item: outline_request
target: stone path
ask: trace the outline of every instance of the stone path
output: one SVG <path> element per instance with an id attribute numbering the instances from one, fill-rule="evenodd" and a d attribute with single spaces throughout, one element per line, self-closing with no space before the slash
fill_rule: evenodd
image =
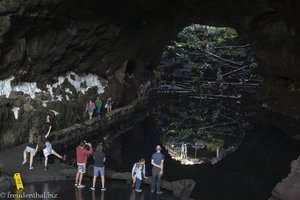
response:
<path id="1" fill-rule="evenodd" d="M 27 145 L 22 145 L 11 149 L 0 152 L 0 161 L 3 165 L 2 171 L 2 175 L 13 176 L 13 174 L 17 172 L 21 173 L 22 180 L 26 183 L 37 182 L 49 181 L 54 180 L 66 180 L 67 178 L 66 176 L 59 173 L 60 170 L 66 167 L 66 164 L 60 163 L 59 159 L 55 159 L 55 161 L 53 164 L 49 164 L 48 170 L 44 172 L 44 166 L 43 159 L 40 162 L 38 153 L 34 158 L 33 166 L 34 168 L 33 170 L 29 170 L 29 161 L 25 165 L 21 165 L 23 158 L 23 151 Z"/>

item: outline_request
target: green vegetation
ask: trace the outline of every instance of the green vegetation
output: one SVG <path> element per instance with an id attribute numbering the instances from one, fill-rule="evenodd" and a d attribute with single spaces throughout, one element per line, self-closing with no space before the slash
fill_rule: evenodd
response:
<path id="1" fill-rule="evenodd" d="M 167 59 L 169 58 L 174 60 L 181 61 L 194 68 L 196 72 L 193 80 L 200 83 L 203 79 L 203 75 L 204 71 L 211 70 L 215 70 L 214 68 L 219 65 L 219 60 L 211 56 L 200 57 L 207 51 L 211 52 L 216 47 L 225 46 L 232 43 L 238 36 L 237 32 L 234 29 L 226 27 L 220 27 L 204 26 L 196 24 L 187 27 L 182 30 L 166 49 L 163 53 L 162 58 Z M 221 55 L 237 57 L 240 55 L 240 51 L 232 49 L 219 49 Z M 158 74 L 156 70 L 153 75 L 157 78 L 161 78 L 164 74 Z"/>
<path id="2" fill-rule="evenodd" d="M 224 145 L 224 140 L 219 138 L 213 137 L 211 134 L 210 136 L 209 134 L 208 139 L 205 144 L 206 144 L 207 148 L 213 151 L 217 151 L 216 150 Z"/>
<path id="3" fill-rule="evenodd" d="M 164 73 L 160 71 L 153 71 L 154 77 L 158 79 L 160 79 L 163 75 Z"/>

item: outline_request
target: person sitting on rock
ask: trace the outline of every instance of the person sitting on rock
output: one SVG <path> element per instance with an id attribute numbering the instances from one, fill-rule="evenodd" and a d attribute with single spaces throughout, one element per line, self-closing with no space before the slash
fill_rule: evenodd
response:
<path id="1" fill-rule="evenodd" d="M 24 159 L 22 163 L 22 165 L 26 164 L 27 160 L 27 154 L 29 153 L 30 155 L 29 170 L 32 170 L 33 168 L 32 163 L 33 165 L 33 158 L 35 155 L 38 149 L 38 145 L 36 141 L 36 136 L 34 132 L 32 131 L 30 131 L 29 137 L 29 141 L 27 146 L 26 147 L 23 153 L 23 159 Z"/>
<path id="2" fill-rule="evenodd" d="M 51 144 L 47 139 L 50 133 L 52 126 L 50 122 L 50 117 L 48 114 L 46 118 L 46 122 L 43 126 L 43 130 L 48 132 L 44 132 L 45 134 L 44 139 L 43 137 L 43 141 L 44 147 L 43 152 L 45 159 L 44 164 L 44 168 L 45 172 L 47 170 L 48 156 L 52 154 L 59 158 L 63 160 L 65 160 L 65 155 L 64 157 L 54 151 Z"/>
<path id="3" fill-rule="evenodd" d="M 85 112 L 88 112 L 89 116 L 89 120 L 92 120 L 92 116 L 95 109 L 96 108 L 94 103 L 90 100 L 89 101 L 86 106 Z"/>

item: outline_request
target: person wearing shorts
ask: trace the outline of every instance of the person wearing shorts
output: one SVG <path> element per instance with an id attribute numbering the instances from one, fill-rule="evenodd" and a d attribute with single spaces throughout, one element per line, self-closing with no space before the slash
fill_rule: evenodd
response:
<path id="1" fill-rule="evenodd" d="M 43 126 L 43 128 L 42 130 L 45 135 L 42 141 L 44 145 L 43 152 L 45 158 L 44 165 L 44 171 L 48 170 L 47 169 L 48 160 L 48 156 L 52 154 L 59 158 L 63 160 L 65 160 L 65 155 L 64 157 L 54 151 L 51 144 L 47 139 L 49 136 L 50 132 L 52 128 L 52 126 L 50 122 L 50 117 L 48 114 L 46 118 L 46 122 Z"/>
<path id="2" fill-rule="evenodd" d="M 89 101 L 86 106 L 85 112 L 88 112 L 89 116 L 89 120 L 92 120 L 92 116 L 95 109 L 96 108 L 94 103 L 90 100 Z"/>
<path id="3" fill-rule="evenodd" d="M 102 150 L 102 146 L 100 145 L 98 145 L 95 152 L 93 153 L 93 157 L 95 162 L 94 163 L 94 169 L 93 186 L 92 185 L 91 190 L 95 190 L 95 186 L 97 177 L 100 175 L 101 177 L 101 182 L 102 186 L 101 191 L 105 191 L 106 190 L 105 185 L 105 168 L 104 163 L 106 159 L 104 152 Z"/>
<path id="4" fill-rule="evenodd" d="M 38 149 L 38 145 L 36 141 L 36 137 L 34 132 L 30 132 L 29 136 L 29 140 L 28 144 L 25 149 L 23 153 L 23 160 L 22 165 L 25 165 L 27 161 L 27 156 L 28 152 L 30 154 L 29 165 L 29 170 L 32 170 L 33 168 L 32 163 L 33 165 L 33 158 L 35 155 Z"/>
<path id="5" fill-rule="evenodd" d="M 47 140 L 44 144 L 45 148 L 43 149 L 43 153 L 45 158 L 44 165 L 45 165 L 44 167 L 44 171 L 47 171 L 48 156 L 52 154 L 53 155 L 54 155 L 59 158 L 63 160 L 65 160 L 65 156 L 62 156 L 53 150 L 51 143 L 48 141 Z"/>
<path id="6" fill-rule="evenodd" d="M 79 188 L 84 188 L 85 186 L 80 183 L 82 183 L 83 175 L 86 171 L 87 156 L 91 154 L 92 154 L 93 150 L 92 149 L 92 145 L 89 143 L 85 143 L 87 142 L 83 141 L 79 143 L 81 144 L 77 146 L 76 150 L 77 164 L 78 170 L 76 175 L 75 186 Z"/>
<path id="7" fill-rule="evenodd" d="M 105 107 L 107 109 L 107 113 L 110 113 L 112 110 L 112 103 L 113 105 L 112 97 L 109 97 L 107 100 Z"/>

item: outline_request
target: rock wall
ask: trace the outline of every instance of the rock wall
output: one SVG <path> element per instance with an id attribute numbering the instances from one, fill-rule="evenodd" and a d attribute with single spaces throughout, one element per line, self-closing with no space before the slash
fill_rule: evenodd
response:
<path id="1" fill-rule="evenodd" d="M 291 164 L 291 170 L 290 174 L 279 183 L 276 186 L 273 190 L 272 192 L 272 196 L 268 199 L 271 200 L 296 200 L 300 199 L 299 183 L 300 181 L 300 155 L 297 159 L 292 161 Z"/>
<path id="2" fill-rule="evenodd" d="M 12 86 L 21 83 L 36 83 L 41 93 L 42 99 L 50 101 L 46 96 L 47 86 L 57 82 L 58 77 L 70 72 L 74 72 L 79 75 L 90 73 L 95 75 L 105 82 L 106 88 L 100 96 L 105 99 L 111 94 L 116 106 L 128 103 L 137 96 L 136 89 L 141 82 L 146 81 L 145 77 L 149 76 L 149 69 L 156 65 L 160 59 L 163 48 L 181 29 L 193 23 L 220 26 L 229 26 L 235 28 L 251 45 L 255 54 L 261 73 L 265 80 L 261 95 L 269 110 L 290 118 L 299 122 L 298 112 L 300 106 L 297 100 L 300 92 L 298 87 L 300 78 L 299 57 L 299 31 L 298 18 L 299 2 L 292 0 L 283 1 L 261 0 L 250 0 L 246 2 L 235 0 L 228 1 L 212 0 L 173 1 L 169 0 L 114 0 L 106 1 L 90 0 L 86 1 L 76 0 L 65 1 L 61 0 L 1 0 L 0 5 L 0 80 L 7 80 L 14 76 Z M 65 128 L 83 119 L 82 111 L 86 101 L 90 98 L 95 98 L 97 91 L 91 87 L 89 91 L 73 93 L 68 101 L 64 96 L 62 101 L 53 101 L 46 107 L 41 106 L 40 99 L 26 96 L 24 91 L 15 93 L 1 97 L 0 105 L 1 139 L 0 148 L 9 147 L 24 142 L 30 128 L 41 124 L 46 114 L 55 109 L 60 115 L 52 116 L 56 129 Z M 15 107 L 20 107 L 20 115 L 17 120 L 11 110 Z M 58 97 L 62 91 L 58 88 L 54 93 Z M 1 91 L 5 86 L 5 82 L 1 82 Z M 283 93 L 289 98 L 282 98 Z M 65 85 L 64 90 L 69 87 Z"/>

